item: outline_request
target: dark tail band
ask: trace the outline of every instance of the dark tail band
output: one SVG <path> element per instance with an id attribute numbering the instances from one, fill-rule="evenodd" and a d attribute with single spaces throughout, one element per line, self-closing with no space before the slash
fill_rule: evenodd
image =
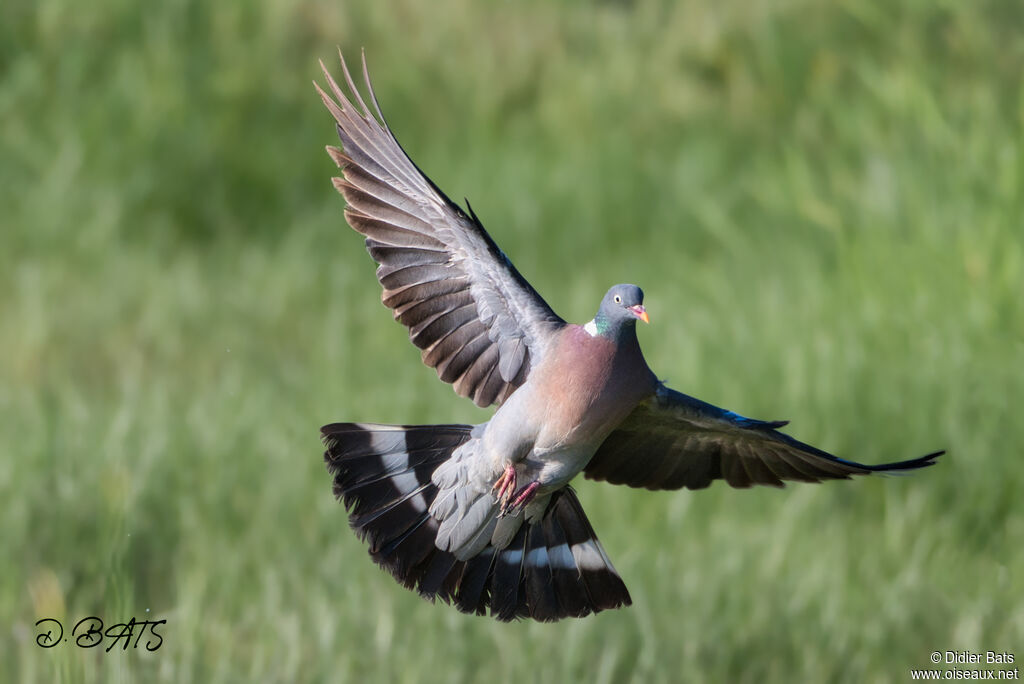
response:
<path id="1" fill-rule="evenodd" d="M 573 491 L 568 487 L 554 494 L 541 522 L 523 525 L 507 547 L 498 550 L 490 544 L 470 560 L 462 561 L 434 545 L 439 523 L 427 512 L 438 490 L 431 480 L 431 473 L 471 436 L 472 425 L 391 426 L 370 424 L 338 423 L 320 429 L 326 446 L 325 461 L 334 481 L 334 493 L 348 509 L 350 525 L 359 537 L 368 543 L 371 557 L 406 587 L 433 601 L 437 597 L 465 612 L 491 616 L 504 621 L 527 617 L 542 621 L 582 616 L 632 603 L 627 589 L 602 548 Z"/>

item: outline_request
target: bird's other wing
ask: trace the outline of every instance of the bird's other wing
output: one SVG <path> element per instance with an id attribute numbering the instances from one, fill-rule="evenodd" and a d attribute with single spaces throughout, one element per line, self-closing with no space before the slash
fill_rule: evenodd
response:
<path id="1" fill-rule="evenodd" d="M 787 421 L 761 421 L 747 418 L 678 392 L 660 384 L 656 394 L 641 404 L 607 437 L 584 470 L 586 478 L 657 490 L 707 488 L 715 479 L 723 479 L 732 487 L 745 488 L 756 484 L 783 487 L 785 481 L 818 482 L 825 479 L 849 479 L 851 475 L 906 471 L 929 466 L 944 452 L 938 451 L 912 460 L 874 465 L 868 465 L 841 459 L 778 431 Z"/>
<path id="2" fill-rule="evenodd" d="M 366 247 L 378 265 L 376 275 L 383 288 L 382 302 L 393 310 L 394 317 L 408 328 L 411 340 L 422 352 L 422 360 L 459 393 L 482 407 L 502 402 L 522 383 L 543 354 L 547 337 L 565 324 L 517 270 L 484 229 L 470 207 L 468 213 L 449 199 L 408 157 L 388 127 L 372 89 L 364 55 L 363 74 L 376 115 L 372 114 L 358 91 L 342 56 L 341 62 L 349 93 L 347 97 L 321 62 L 333 98 L 315 83 L 321 98 L 334 117 L 343 148 L 326 148 L 345 176 L 332 180 L 347 202 L 345 217 L 353 229 L 366 236 Z"/>

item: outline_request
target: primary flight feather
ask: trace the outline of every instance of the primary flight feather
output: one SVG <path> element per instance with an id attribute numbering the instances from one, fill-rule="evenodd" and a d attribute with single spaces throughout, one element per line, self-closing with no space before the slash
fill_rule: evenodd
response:
<path id="1" fill-rule="evenodd" d="M 737 488 L 758 484 L 782 487 L 786 481 L 816 482 L 884 471 L 905 471 L 932 465 L 942 451 L 894 464 L 867 465 L 841 459 L 777 431 L 787 423 L 746 418 L 665 387 L 647 366 L 636 337 L 636 321 L 649 321 L 639 286 L 615 284 L 603 297 L 593 320 L 581 326 L 567 323 L 550 308 L 489 236 L 474 213 L 455 204 L 410 160 L 385 122 L 363 61 L 363 75 L 374 111 L 364 102 L 342 58 L 347 95 L 322 64 L 329 92 L 315 86 L 336 123 L 342 147 L 327 147 L 343 174 L 333 182 L 346 201 L 345 218 L 364 237 L 383 290 L 382 299 L 440 378 L 480 406 L 499 405 L 486 424 L 400 426 L 339 422 L 321 428 L 335 495 L 345 503 L 353 530 L 368 544 L 371 556 L 405 586 L 432 600 L 438 597 L 463 611 L 508 620 L 527 617 L 547 622 L 631 604 L 628 591 L 597 538 L 569 483 L 576 475 L 649 489 L 704 488 L 718 478 Z"/>

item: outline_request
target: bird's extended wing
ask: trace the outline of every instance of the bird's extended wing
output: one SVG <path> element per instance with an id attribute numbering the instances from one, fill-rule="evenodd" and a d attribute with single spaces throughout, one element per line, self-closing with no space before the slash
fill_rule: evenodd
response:
<path id="1" fill-rule="evenodd" d="M 394 317 L 408 328 L 412 342 L 422 350 L 422 360 L 462 396 L 470 397 L 479 407 L 501 402 L 524 382 L 531 367 L 540 360 L 548 335 L 565 324 L 521 275 L 493 241 L 470 208 L 468 214 L 455 204 L 410 160 L 386 124 L 371 85 L 364 56 L 363 74 L 377 117 L 372 114 L 359 93 L 342 57 L 342 66 L 351 97 L 346 96 L 321 62 L 333 98 L 317 85 L 318 92 L 335 119 L 343 148 L 327 147 L 344 176 L 333 181 L 348 203 L 344 213 L 350 226 L 365 236 L 367 249 L 378 264 L 376 275 L 383 287 L 382 302 L 393 310 Z"/>
<path id="2" fill-rule="evenodd" d="M 818 482 L 824 479 L 847 479 L 851 476 L 883 471 L 905 471 L 932 465 L 943 450 L 912 460 L 876 465 L 867 465 L 841 459 L 778 431 L 787 421 L 762 421 L 746 418 L 660 385 L 655 395 L 637 407 L 603 443 L 584 470 L 586 478 L 651 489 L 699 489 L 709 486 L 714 479 L 723 479 L 733 487 L 749 487 L 756 484 L 784 487 L 784 480 Z"/>

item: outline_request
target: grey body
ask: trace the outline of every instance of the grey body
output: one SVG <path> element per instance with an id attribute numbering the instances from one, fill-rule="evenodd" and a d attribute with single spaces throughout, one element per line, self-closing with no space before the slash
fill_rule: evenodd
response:
<path id="1" fill-rule="evenodd" d="M 567 485 L 586 466 L 607 436 L 643 401 L 653 396 L 658 383 L 644 360 L 636 336 L 634 315 L 623 313 L 629 305 L 642 305 L 642 293 L 634 286 L 614 286 L 596 316 L 605 334 L 591 334 L 584 326 L 566 325 L 553 334 L 538 366 L 475 437 L 457 449 L 452 459 L 436 470 L 432 479 L 441 491 L 430 510 L 442 523 L 437 545 L 463 559 L 472 557 L 489 543 L 500 549 L 507 545 L 523 522 L 536 523 L 546 511 L 551 494 Z M 539 482 L 536 496 L 521 512 L 499 519 L 497 502 L 491 495 L 492 485 L 510 463 L 515 468 L 518 482 Z M 639 293 L 639 297 L 617 305 L 611 300 L 617 292 Z"/>

